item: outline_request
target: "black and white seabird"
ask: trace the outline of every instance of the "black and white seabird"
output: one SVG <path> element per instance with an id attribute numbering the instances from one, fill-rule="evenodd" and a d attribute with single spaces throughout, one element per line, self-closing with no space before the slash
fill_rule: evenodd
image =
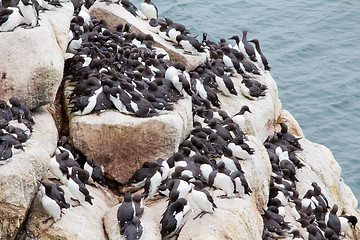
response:
<path id="1" fill-rule="evenodd" d="M 20 0 L 18 4 L 18 6 L 21 12 L 24 17 L 25 21 L 26 24 L 32 27 L 34 27 L 38 25 L 38 12 L 31 0 Z"/>
<path id="2" fill-rule="evenodd" d="M 92 205 L 93 205 L 92 200 L 93 198 L 90 194 L 88 190 L 85 186 L 78 178 L 75 171 L 73 171 L 70 176 L 68 180 L 67 185 L 73 197 L 78 200 L 80 205 L 83 205 L 85 201 Z"/>
<path id="3" fill-rule="evenodd" d="M 132 197 L 132 199 L 134 204 L 135 212 L 135 216 L 139 217 L 139 219 L 142 215 L 144 211 L 144 208 L 142 203 L 142 199 L 143 195 L 141 194 L 137 194 Z"/>
<path id="4" fill-rule="evenodd" d="M 194 185 L 192 188 L 191 193 L 192 198 L 195 203 L 202 211 L 195 217 L 194 216 L 194 220 L 199 217 L 201 218 L 204 214 L 209 213 L 213 213 L 215 209 L 217 207 L 212 197 L 208 191 L 204 188 L 203 187 L 203 183 L 199 180 L 197 180 L 190 183 Z"/>
<path id="5" fill-rule="evenodd" d="M 260 85 L 260 86 L 256 83 L 258 81 L 255 80 L 251 81 L 250 79 L 243 79 L 240 86 L 241 91 L 244 96 L 252 100 L 256 99 L 260 97 L 266 96 L 266 91 L 265 93 L 266 88 L 264 88 L 267 86 L 263 85 Z M 261 86 L 266 86 L 264 87 Z M 257 81 L 255 82 L 253 81 Z"/>
<path id="6" fill-rule="evenodd" d="M 197 55 L 200 53 L 205 52 L 201 44 L 196 38 L 186 35 L 178 35 L 176 38 L 177 43 L 182 46 L 186 53 L 187 52 L 196 55 Z"/>
<path id="7" fill-rule="evenodd" d="M 270 71 L 271 69 L 266 58 L 262 52 L 260 48 L 259 40 L 257 39 L 253 39 L 248 42 L 253 42 L 255 45 L 256 51 L 255 51 L 257 62 L 260 68 L 264 69 L 262 70 L 266 70 Z"/>
<path id="8" fill-rule="evenodd" d="M 87 157 L 84 166 L 84 170 L 86 170 L 90 175 L 90 176 L 94 182 L 98 182 L 100 185 L 105 186 L 106 184 L 106 183 L 101 167 L 93 158 L 89 157 Z"/>
<path id="9" fill-rule="evenodd" d="M 159 171 L 156 169 L 161 165 L 157 162 L 150 162 L 149 165 L 150 173 L 147 177 L 145 181 L 144 192 L 145 195 L 149 196 L 149 198 L 153 200 L 158 189 L 161 183 L 161 175 Z"/>
<path id="10" fill-rule="evenodd" d="M 9 7 L 7 8 L 0 8 L 0 32 L 12 31 L 17 27 L 20 25 L 25 23 L 26 22 L 20 11 L 20 9 L 16 7 Z"/>
<path id="11" fill-rule="evenodd" d="M 232 172 L 231 172 L 230 176 L 234 182 L 235 184 L 235 191 L 236 191 L 238 196 L 241 197 L 245 194 L 250 195 L 250 194 L 252 191 L 249 187 L 248 183 L 244 175 L 241 171 L 234 171 Z"/>
<path id="12" fill-rule="evenodd" d="M 222 197 L 230 198 L 235 196 L 235 188 L 234 183 L 230 176 L 223 173 L 221 173 L 217 170 L 213 170 L 209 175 L 208 182 L 209 187 L 213 186 L 216 188 L 223 190 L 223 191 L 225 194 L 219 197 L 223 198 Z"/>
<path id="13" fill-rule="evenodd" d="M 132 220 L 129 224 L 127 224 L 123 234 L 124 234 L 126 240 L 134 240 L 139 239 L 142 237 L 143 231 L 143 227 L 140 218 L 136 216 L 134 216 Z"/>
<path id="14" fill-rule="evenodd" d="M 247 41 L 247 35 L 248 31 L 247 30 L 243 30 L 243 36 L 241 41 L 244 47 L 246 54 L 247 55 L 249 56 L 250 60 L 256 62 L 257 60 L 255 54 L 255 50 L 253 46 Z"/>
<path id="15" fill-rule="evenodd" d="M 90 176 L 89 172 L 79 167 L 75 166 L 74 166 L 70 168 L 69 167 L 69 172 L 70 176 L 73 172 L 75 172 L 75 176 L 83 183 L 86 184 L 90 178 Z"/>
<path id="16" fill-rule="evenodd" d="M 74 159 L 70 159 L 69 156 L 69 152 L 65 151 L 58 154 L 57 154 L 50 159 L 49 165 L 49 169 L 51 173 L 63 183 L 67 183 L 66 174 L 68 174 L 68 168 L 75 166 L 80 167 L 80 166 Z"/>
<path id="17" fill-rule="evenodd" d="M 247 105 L 244 105 L 237 114 L 235 114 L 232 118 L 233 122 L 235 122 L 239 126 L 242 131 L 246 131 L 249 127 L 249 122 L 250 122 L 248 118 L 247 117 L 248 113 L 252 113 Z"/>
<path id="18" fill-rule="evenodd" d="M 145 181 L 147 177 L 150 173 L 149 162 L 144 162 L 141 168 L 137 169 L 133 175 L 132 175 L 128 181 L 128 185 L 129 184 L 137 188 L 141 188 L 145 186 Z"/>
<path id="19" fill-rule="evenodd" d="M 144 14 L 147 19 L 157 19 L 158 17 L 158 10 L 156 6 L 150 1 L 152 0 L 144 0 L 144 1 L 141 5 L 141 9 L 143 14 Z"/>
<path id="20" fill-rule="evenodd" d="M 124 196 L 124 200 L 120 205 L 118 208 L 117 214 L 117 218 L 120 229 L 120 234 L 123 235 L 126 228 L 126 226 L 131 222 L 133 218 L 136 214 L 134 205 L 132 201 L 132 197 L 129 190 L 128 189 Z"/>
<path id="21" fill-rule="evenodd" d="M 178 200 L 173 203 L 170 204 L 164 213 L 160 222 L 162 226 L 161 230 L 160 234 L 161 232 L 162 239 L 167 238 L 165 237 L 169 238 L 172 236 L 176 235 L 180 229 L 184 215 L 186 214 L 189 208 L 189 206 L 187 200 L 183 198 L 179 198 Z"/>
<path id="22" fill-rule="evenodd" d="M 237 92 L 234 86 L 233 82 L 224 72 L 223 68 L 217 68 L 219 75 L 215 75 L 215 80 L 218 86 L 222 93 L 226 96 L 237 95 Z"/>
<path id="23" fill-rule="evenodd" d="M 64 190 L 59 186 L 55 184 L 49 183 L 50 182 L 39 181 L 42 185 L 43 187 L 41 188 L 42 198 L 41 202 L 43 207 L 48 214 L 54 219 L 54 223 L 59 219 L 61 218 L 62 214 L 62 209 L 65 208 L 70 208 L 70 204 L 68 204 L 65 200 L 64 194 Z"/>
<path id="24" fill-rule="evenodd" d="M 185 181 L 181 179 L 170 179 L 166 184 L 170 192 L 169 193 L 169 203 L 175 202 L 176 200 L 180 198 L 184 198 L 191 189 L 191 186 Z"/>

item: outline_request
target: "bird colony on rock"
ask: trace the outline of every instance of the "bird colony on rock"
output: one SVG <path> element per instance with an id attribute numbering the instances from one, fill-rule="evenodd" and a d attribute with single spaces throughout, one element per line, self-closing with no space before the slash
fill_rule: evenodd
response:
<path id="1" fill-rule="evenodd" d="M 31 28 L 39 26 L 41 20 L 39 17 L 39 12 L 42 11 L 52 10 L 57 7 L 63 7 L 58 0 L 0 0 L 0 32 L 12 31 L 16 28 L 20 26 L 27 28 Z"/>
<path id="2" fill-rule="evenodd" d="M 17 153 L 24 151 L 24 145 L 26 145 L 26 141 L 31 137 L 32 128 L 35 123 L 32 116 L 31 110 L 16 97 L 11 97 L 8 103 L 3 100 L 0 100 L 0 165 L 5 164 L 10 161 L 12 156 Z"/>
<path id="3" fill-rule="evenodd" d="M 60 140 L 54 156 L 49 160 L 49 170 L 56 179 L 67 186 L 72 196 L 71 200 L 78 202 L 78 205 L 73 205 L 72 207 L 83 205 L 87 202 L 92 205 L 92 200 L 93 198 L 86 187 L 86 184 L 95 184 L 95 182 L 103 186 L 106 186 L 106 182 L 100 165 L 90 157 L 85 157 L 71 145 L 68 142 L 66 136 L 62 136 Z M 39 181 L 42 185 L 42 204 L 46 212 L 51 216 L 49 219 L 53 218 L 54 222 L 51 223 L 50 227 L 59 219 L 60 219 L 63 213 L 62 208 L 70 208 L 70 204 L 66 203 L 64 195 L 65 195 L 64 190 L 59 185 L 43 181 Z M 42 222 L 47 223 L 48 219 Z"/>
<path id="4" fill-rule="evenodd" d="M 146 0 L 141 4 L 142 13 L 129 0 L 106 1 L 110 4 L 119 4 L 134 16 L 147 21 L 149 30 L 184 50 L 184 54 L 198 55 L 205 54 L 207 60 L 188 74 L 183 63 L 170 61 L 167 54 L 159 53 L 153 45 L 154 41 L 152 35 L 132 32 L 130 23 L 116 25 L 114 31 L 108 27 L 106 21 L 89 16 L 88 10 L 94 2 L 89 0 L 83 1 L 72 0 L 75 15 L 70 24 L 68 46 L 65 58 L 64 77 L 73 87 L 69 99 L 72 113 L 77 115 L 98 114 L 108 109 L 115 109 L 122 113 L 142 117 L 151 117 L 173 109 L 172 104 L 181 98 L 192 98 L 193 128 L 190 135 L 170 158 L 144 163 L 128 181 L 128 186 L 144 189 L 143 193 L 132 196 L 128 189 L 118 209 L 117 217 L 120 233 L 127 239 L 139 239 L 144 235 L 141 217 L 144 211 L 142 198 L 156 199 L 166 197 L 169 203 L 162 216 L 160 233 L 164 240 L 179 233 L 183 224 L 183 219 L 193 203 L 201 210 L 194 219 L 200 218 L 207 213 L 213 213 L 217 207 L 213 200 L 211 186 L 224 192 L 219 198 L 243 197 L 251 192 L 240 163 L 251 159 L 254 151 L 244 131 L 249 123 L 247 116 L 252 113 L 248 106 L 238 106 L 239 112 L 231 117 L 222 109 L 218 94 L 229 96 L 238 95 L 237 84 L 241 93 L 251 101 L 266 97 L 267 86 L 261 82 L 261 76 L 271 69 L 261 50 L 258 39 L 247 40 L 247 31 L 243 30 L 241 39 L 236 34 L 228 39 L 235 40 L 234 46 L 222 39 L 217 43 L 209 40 L 204 32 L 202 42 L 191 36 L 185 26 L 168 18 L 158 18 L 158 10 L 150 0 Z M 294 239 L 301 237 L 305 239 L 337 239 L 348 232 L 349 226 L 355 226 L 357 219 L 353 216 L 337 215 L 337 206 L 330 207 L 319 186 L 314 182 L 311 189 L 301 199 L 296 189 L 296 169 L 304 166 L 295 154 L 302 149 L 297 138 L 287 132 L 287 124 L 281 123 L 281 131 L 268 138 L 264 145 L 268 151 L 273 169 L 268 205 L 263 214 L 264 228 L 263 239 L 272 239 L 292 234 Z M 90 157 L 85 157 L 67 142 L 67 138 L 62 136 L 55 155 L 49 162 L 49 170 L 61 183 L 67 185 L 72 196 L 81 205 L 88 203 L 92 205 L 92 198 L 84 185 L 94 181 L 106 186 L 101 167 Z M 9 107 L 4 101 L 0 102 L 1 116 L 1 161 L 11 157 L 13 149 L 22 149 L 22 144 L 29 138 L 33 122 L 30 111 L 16 99 L 12 98 Z M 38 25 L 38 12 L 62 6 L 55 0 L 30 1 L 24 0 L 16 1 L 2 0 L 0 12 L 0 31 L 11 31 L 18 26 L 34 27 Z M 63 188 L 50 182 L 41 181 L 42 204 L 47 213 L 56 221 L 62 217 L 62 209 L 70 208 L 70 204 L 66 203 Z M 294 218 L 301 224 L 301 228 L 296 228 L 284 220 L 285 208 L 290 208 Z M 11 126 L 12 119 L 25 124 L 26 130 Z M 190 192 L 191 201 L 185 199 Z"/>
<path id="5" fill-rule="evenodd" d="M 233 81 L 240 81 L 241 93 L 246 97 L 253 100 L 266 96 L 267 87 L 258 81 L 261 74 L 270 69 L 267 63 L 258 64 L 260 54 L 246 39 L 246 31 L 243 32 L 243 39 L 232 46 L 223 39 L 218 43 L 207 40 L 205 33 L 201 43 L 195 38 L 190 36 L 188 30 L 182 25 L 168 18 L 160 19 L 149 10 L 151 2 L 147 0 L 142 6 L 145 17 L 149 19 L 149 28 L 168 41 L 172 41 L 178 48 L 183 48 L 186 54 L 207 54 L 207 60 L 193 71 L 186 73 L 184 64 L 171 62 L 166 54 L 158 54 L 153 45 L 154 41 L 151 35 L 132 32 L 130 24 L 118 24 L 114 30 L 109 29 L 105 21 L 90 17 L 75 16 L 71 22 L 69 43 L 66 57 L 64 75 L 75 85 L 69 97 L 72 104 L 71 112 L 78 115 L 94 113 L 98 114 L 107 109 L 116 109 L 121 113 L 134 115 L 138 117 L 152 117 L 166 110 L 172 110 L 172 104 L 182 97 L 192 99 L 194 127 L 189 138 L 182 143 L 178 151 L 166 160 L 160 158 L 153 162 L 145 162 L 141 168 L 137 170 L 127 183 L 137 188 L 144 188 L 144 192 L 140 195 L 131 196 L 130 191 L 125 194 L 124 201 L 119 207 L 117 216 L 121 235 L 128 239 L 138 239 L 143 233 L 141 218 L 143 210 L 138 211 L 141 198 L 157 199 L 157 195 L 166 196 L 169 200 L 169 204 L 160 221 L 162 238 L 168 238 L 179 233 L 183 218 L 190 208 L 190 202 L 184 198 L 191 192 L 192 201 L 202 210 L 194 219 L 215 211 L 216 206 L 210 192 L 204 187 L 214 187 L 223 191 L 221 198 L 241 197 L 252 192 L 245 178 L 240 162 L 250 159 L 254 153 L 254 149 L 249 145 L 246 134 L 241 130 L 248 124 L 247 115 L 251 113 L 248 106 L 239 107 L 239 113 L 231 117 L 224 111 L 220 109 L 221 105 L 217 94 L 222 94 L 226 96 L 239 95 Z M 133 16 L 144 18 L 130 1 L 122 1 L 117 3 L 123 5 Z M 238 44 L 246 45 L 242 51 Z"/>
<path id="6" fill-rule="evenodd" d="M 248 98 L 253 100 L 266 95 L 267 86 L 258 81 L 261 74 L 270 69 L 265 58 L 262 54 L 257 39 L 253 40 L 256 44 L 256 48 L 247 41 L 247 31 L 244 29 L 242 41 L 237 35 L 230 38 L 236 40 L 236 44 L 232 46 L 223 39 L 218 43 L 207 40 L 205 33 L 201 43 L 195 38 L 190 36 L 188 31 L 184 26 L 169 19 L 151 18 L 148 23 L 151 24 L 155 20 L 160 27 L 157 33 L 168 41 L 172 41 L 178 48 L 183 48 L 186 53 L 196 55 L 203 53 L 207 55 L 207 61 L 190 73 L 186 73 L 184 64 L 179 62 L 173 63 L 166 54 L 158 54 L 153 45 L 154 41 L 152 35 L 132 32 L 130 24 L 118 24 L 115 30 L 109 29 L 105 20 L 99 20 L 93 17 L 78 14 L 72 19 L 70 26 L 69 42 L 66 57 L 64 74 L 73 84 L 74 88 L 69 98 L 72 106 L 71 112 L 78 115 L 84 115 L 94 112 L 98 114 L 102 111 L 108 109 L 116 109 L 122 113 L 134 115 L 138 117 L 149 117 L 157 115 L 165 110 L 172 110 L 172 103 L 176 102 L 181 96 L 185 97 L 192 96 L 194 102 L 200 102 L 205 101 L 215 107 L 220 107 L 220 103 L 216 92 L 229 96 L 238 94 L 234 86 L 232 76 L 238 76 L 237 81 L 241 78 L 240 87 L 241 93 Z M 122 6 L 135 16 L 139 17 L 137 8 L 128 1 L 121 1 Z M 149 1 L 145 1 L 144 6 L 152 5 Z"/>
<path id="7" fill-rule="evenodd" d="M 303 151 L 298 138 L 289 133 L 286 123 L 280 123 L 281 130 L 268 138 L 263 145 L 266 147 L 272 166 L 272 175 L 270 183 L 270 190 L 268 206 L 263 215 L 264 226 L 263 239 L 270 240 L 284 237 L 288 234 L 293 235 L 293 239 L 339 239 L 345 236 L 348 232 L 350 227 L 355 227 L 358 219 L 354 216 L 346 215 L 345 213 L 337 214 L 338 207 L 335 203 L 330 209 L 327 199 L 321 191 L 321 187 L 314 181 L 311 185 L 313 189 L 309 189 L 301 199 L 296 188 L 297 177 L 296 179 L 296 170 L 305 166 L 296 155 L 296 151 Z M 299 227 L 294 224 L 285 221 L 286 217 L 290 219 L 295 219 L 300 225 Z"/>

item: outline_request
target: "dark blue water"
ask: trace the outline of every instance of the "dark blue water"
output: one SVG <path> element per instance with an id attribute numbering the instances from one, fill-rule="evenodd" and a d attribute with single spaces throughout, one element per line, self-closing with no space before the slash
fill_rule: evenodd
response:
<path id="1" fill-rule="evenodd" d="M 159 10 L 159 17 L 168 17 L 187 26 L 193 35 L 200 34 L 206 31 L 211 40 L 217 41 L 221 38 L 228 38 L 235 34 L 241 35 L 243 28 L 248 30 L 248 39 L 259 38 L 263 52 L 266 56 L 272 69 L 272 74 L 278 85 L 280 98 L 284 108 L 290 111 L 298 121 L 306 137 L 311 141 L 326 145 L 331 151 L 342 168 L 342 177 L 351 188 L 358 200 L 360 200 L 360 72 L 360 29 L 359 25 L 360 1 L 356 0 L 348 1 L 323 0 L 313 1 L 288 1 L 284 0 L 274 1 L 256 0 L 250 1 L 228 0 L 221 1 L 209 0 L 193 0 L 177 1 L 153 0 Z M 141 0 L 132 0 L 140 8 Z"/>

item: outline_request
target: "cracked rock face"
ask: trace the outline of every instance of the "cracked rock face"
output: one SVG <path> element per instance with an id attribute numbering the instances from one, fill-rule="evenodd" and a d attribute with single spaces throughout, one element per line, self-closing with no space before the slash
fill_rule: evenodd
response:
<path id="1" fill-rule="evenodd" d="M 160 157 L 166 159 L 175 151 L 189 133 L 191 129 L 192 123 L 191 103 L 189 98 L 178 101 L 175 105 L 173 110 L 155 117 L 149 118 L 137 118 L 114 111 L 106 111 L 99 116 L 93 115 L 74 117 L 70 120 L 70 134 L 74 146 L 85 154 L 93 157 L 97 162 L 105 167 L 104 172 L 108 177 L 124 184 L 140 166 L 146 161 L 150 161 L 155 160 Z"/>

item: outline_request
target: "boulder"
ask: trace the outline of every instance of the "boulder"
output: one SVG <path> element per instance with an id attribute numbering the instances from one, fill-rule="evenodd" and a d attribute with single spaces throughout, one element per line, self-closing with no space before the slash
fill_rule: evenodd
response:
<path id="1" fill-rule="evenodd" d="M 217 197 L 224 193 L 220 190 L 213 191 L 209 189 L 209 191 L 212 196 L 217 207 L 214 213 L 205 214 L 203 217 L 193 220 L 201 211 L 193 201 L 190 193 L 186 197 L 191 208 L 182 221 L 183 226 L 177 239 L 260 239 L 262 235 L 263 223 L 262 219 L 255 203 L 250 196 L 245 196 L 241 198 L 221 199 Z M 141 239 L 146 240 L 152 240 L 161 239 L 160 231 L 161 227 L 160 220 L 168 205 L 167 198 L 162 198 L 159 200 L 153 201 L 149 200 L 144 202 L 144 215 L 140 218 L 144 227 L 144 232 Z M 105 215 L 104 220 L 105 229 L 110 240 L 126 239 L 119 234 L 119 228 L 117 222 L 117 211 L 119 204 L 109 210 Z"/>
<path id="2" fill-rule="evenodd" d="M 72 17 L 72 3 L 66 3 L 63 8 L 58 8 L 53 11 L 40 14 L 41 19 L 39 22 L 40 26 L 30 29 L 19 27 L 12 32 L 0 32 L 0 39 L 1 43 L 0 48 L 1 53 L 0 58 L 1 65 L 0 66 L 0 95 L 3 99 L 7 99 L 13 96 L 17 97 L 29 107 L 33 109 L 53 102 L 59 86 L 62 80 L 64 63 L 64 54 L 66 49 L 68 32 L 70 21 Z M 17 46 L 11 48 L 8 46 Z"/>
<path id="3" fill-rule="evenodd" d="M 125 183 L 140 166 L 146 161 L 154 161 L 161 157 L 165 159 L 169 158 L 178 148 L 183 141 L 190 133 L 192 126 L 191 98 L 186 98 L 178 101 L 174 106 L 174 110 L 162 113 L 158 116 L 147 118 L 138 118 L 120 113 L 115 110 L 109 110 L 104 112 L 99 115 L 93 114 L 82 116 L 71 117 L 69 126 L 70 132 L 70 137 L 74 146 L 83 153 L 88 156 L 92 156 L 97 162 L 105 167 L 104 171 L 106 176 L 121 183 Z"/>
<path id="4" fill-rule="evenodd" d="M 97 1 L 90 9 L 90 15 L 95 16 L 100 19 L 105 19 L 110 27 L 113 28 L 119 23 L 130 23 L 132 26 L 131 30 L 137 33 L 151 34 L 155 41 L 154 47 L 159 47 L 163 49 L 167 52 L 169 56 L 171 61 L 176 62 L 182 62 L 186 66 L 186 70 L 190 71 L 194 69 L 206 60 L 207 54 L 203 53 L 196 55 L 183 54 L 184 50 L 175 48 L 173 44 L 165 40 L 158 35 L 148 30 L 148 21 L 142 19 L 134 16 L 130 13 L 124 8 L 118 4 L 101 2 Z"/>
<path id="5" fill-rule="evenodd" d="M 299 180 L 299 183 L 296 184 L 300 197 L 303 197 L 308 190 L 312 188 L 310 183 L 315 182 L 321 187 L 323 193 L 328 200 L 331 207 L 334 203 L 340 204 L 338 209 L 341 209 L 341 205 L 340 200 L 338 195 L 339 189 L 339 183 L 340 179 L 341 169 L 338 163 L 337 163 L 329 149 L 322 145 L 314 143 L 306 139 L 301 139 L 300 143 L 304 150 L 296 153 L 298 157 L 302 160 L 301 162 L 306 166 L 296 170 L 296 176 Z"/>
<path id="6" fill-rule="evenodd" d="M 26 240 L 35 239 L 41 239 L 45 240 L 56 239 L 62 239 L 73 240 L 82 239 L 93 240 L 106 239 L 106 235 L 104 231 L 102 219 L 105 213 L 113 206 L 118 203 L 117 198 L 106 188 L 100 186 L 94 187 L 87 185 L 85 186 L 89 191 L 91 196 L 95 198 L 91 200 L 94 205 L 90 205 L 87 201 L 82 206 L 72 207 L 76 203 L 70 199 L 71 195 L 67 186 L 63 185 L 61 187 L 65 193 L 65 200 L 72 206 L 68 209 L 63 209 L 63 216 L 53 224 L 51 228 L 48 227 L 53 223 L 52 219 L 45 223 L 41 222 L 49 217 L 43 208 L 41 202 L 41 195 L 40 191 L 37 193 L 30 210 L 29 216 L 24 230 L 20 235 L 20 239 Z"/>
<path id="7" fill-rule="evenodd" d="M 1 239 L 14 239 L 22 223 L 25 219 L 33 198 L 36 193 L 38 186 L 37 180 L 42 178 L 48 166 L 48 162 L 51 156 L 54 152 L 56 148 L 57 138 L 57 130 L 53 120 L 50 114 L 42 108 L 35 112 L 34 117 L 35 124 L 31 138 L 23 144 L 24 148 L 24 152 L 17 153 L 5 164 L 0 166 L 0 223 L 0 233 Z"/>
<path id="8" fill-rule="evenodd" d="M 250 197 L 245 195 L 244 198 L 221 199 L 217 197 L 223 194 L 221 190 L 216 190 L 210 194 L 212 194 L 215 203 L 217 206 L 213 214 L 206 214 L 201 218 L 194 220 L 192 219 L 202 211 L 192 202 L 191 197 L 188 199 L 192 208 L 184 218 L 184 225 L 181 231 L 178 240 L 192 239 L 257 239 L 261 239 L 263 228 L 263 221 L 259 212 L 258 212 L 256 204 L 250 200 Z"/>

